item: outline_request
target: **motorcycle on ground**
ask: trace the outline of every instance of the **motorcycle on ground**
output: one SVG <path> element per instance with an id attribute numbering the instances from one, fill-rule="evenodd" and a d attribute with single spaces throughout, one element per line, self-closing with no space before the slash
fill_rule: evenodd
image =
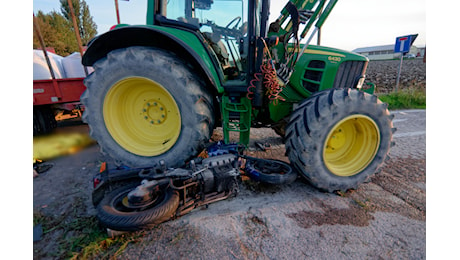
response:
<path id="1" fill-rule="evenodd" d="M 110 229 L 120 231 L 136 231 L 149 228 L 171 219 L 182 216 L 197 208 L 237 195 L 239 191 L 239 184 L 241 180 L 241 172 L 253 180 L 273 184 L 287 184 L 292 182 L 298 177 L 287 162 L 276 160 L 260 159 L 244 155 L 239 152 L 237 145 L 227 145 L 218 143 L 208 149 L 209 158 L 198 158 L 189 162 L 186 168 L 167 168 L 165 164 L 161 163 L 160 167 L 142 168 L 118 168 L 111 170 L 107 170 L 107 164 L 103 163 L 100 171 L 93 179 L 94 188 L 92 196 L 93 204 L 97 210 L 97 216 L 101 224 Z M 241 167 L 244 160 L 244 168 Z"/>

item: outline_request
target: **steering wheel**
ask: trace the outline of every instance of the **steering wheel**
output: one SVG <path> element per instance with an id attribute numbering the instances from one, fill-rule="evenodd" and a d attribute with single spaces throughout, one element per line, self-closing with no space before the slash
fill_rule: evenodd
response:
<path id="1" fill-rule="evenodd" d="M 230 30 L 230 28 L 229 29 L 230 25 L 232 25 L 236 20 L 236 24 L 235 25 L 231 30 L 236 29 L 236 28 L 240 22 L 241 21 L 241 17 L 239 16 L 237 17 L 232 20 L 226 25 L 225 29 Z"/>
<path id="2" fill-rule="evenodd" d="M 231 36 L 236 38 L 240 37 L 241 33 L 239 29 L 237 29 L 237 27 L 241 20 L 241 17 L 239 16 L 232 19 L 224 28 L 220 27 L 223 29 L 222 32 L 224 35 Z M 235 23 L 235 24 L 231 29 L 230 27 L 230 26 Z"/>
<path id="3" fill-rule="evenodd" d="M 237 38 L 241 36 L 242 34 L 240 30 L 236 28 L 240 22 L 241 21 L 241 17 L 237 17 L 233 19 L 224 27 L 222 27 L 217 25 L 212 21 L 207 21 L 206 25 L 211 27 L 213 31 L 213 33 L 218 33 L 218 34 Z M 231 25 L 235 23 L 236 22 L 235 26 L 232 27 L 234 28 L 230 28 Z"/>

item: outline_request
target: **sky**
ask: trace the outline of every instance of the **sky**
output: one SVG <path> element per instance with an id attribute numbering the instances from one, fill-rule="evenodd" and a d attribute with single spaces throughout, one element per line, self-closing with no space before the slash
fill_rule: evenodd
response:
<path id="1" fill-rule="evenodd" d="M 396 37 L 412 34 L 419 34 L 413 45 L 420 47 L 424 47 L 426 43 L 426 7 L 425 0 L 339 0 L 322 28 L 321 41 L 322 45 L 348 50 L 353 50 L 357 48 L 381 45 L 394 44 Z M 99 34 L 106 31 L 117 22 L 114 0 L 86 0 L 94 20 L 97 25 Z M 133 0 L 127 1 L 119 0 L 119 10 L 121 22 L 129 24 L 145 24 L 147 0 Z M 46 13 L 53 11 L 61 12 L 59 0 L 33 0 L 33 8 L 34 14 L 40 10 Z M 286 1 L 279 1 L 271 0 L 270 22 L 277 18 Z"/>

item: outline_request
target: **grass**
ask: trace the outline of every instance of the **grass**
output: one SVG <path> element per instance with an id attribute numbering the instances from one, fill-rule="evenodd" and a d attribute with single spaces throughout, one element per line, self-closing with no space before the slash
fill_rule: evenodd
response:
<path id="1" fill-rule="evenodd" d="M 113 238 L 100 238 L 94 239 L 88 238 L 84 238 L 84 246 L 78 252 L 72 251 L 72 257 L 69 259 L 91 259 L 95 258 L 100 259 L 116 259 L 126 248 L 130 243 L 134 243 L 139 242 L 141 237 L 141 233 L 128 233 L 128 234 Z"/>
<path id="2" fill-rule="evenodd" d="M 113 259 L 118 257 L 126 248 L 131 243 L 135 243 L 141 241 L 144 232 L 129 233 L 112 238 L 107 236 L 106 230 L 100 227 L 98 219 L 94 216 L 82 216 L 78 209 L 82 207 L 82 203 L 81 199 L 76 199 L 74 205 L 74 210 L 60 215 L 54 216 L 45 215 L 40 212 L 34 212 L 33 219 L 34 226 L 38 224 L 42 225 L 43 233 L 41 241 L 34 243 L 42 243 L 43 247 L 40 246 L 34 247 L 34 258 L 78 259 Z M 53 246 L 48 246 L 51 242 Z"/>
<path id="3" fill-rule="evenodd" d="M 393 92 L 386 94 L 382 94 L 378 95 L 380 100 L 383 102 L 388 103 L 390 109 L 426 109 L 426 91 L 421 89 L 413 88 L 408 88 L 406 89 L 402 89 L 397 92 Z"/>
<path id="4" fill-rule="evenodd" d="M 64 220 L 60 217 L 43 216 L 42 214 L 34 213 L 34 225 L 41 224 L 43 228 L 43 237 L 55 233 L 56 239 L 59 243 L 58 248 L 50 252 L 39 252 L 41 257 L 55 257 L 61 259 L 114 259 L 122 253 L 130 243 L 135 243 L 140 241 L 143 234 L 142 232 L 130 233 L 112 238 L 108 237 L 106 231 L 99 226 L 98 221 L 94 216 L 80 217 L 69 220 Z"/>

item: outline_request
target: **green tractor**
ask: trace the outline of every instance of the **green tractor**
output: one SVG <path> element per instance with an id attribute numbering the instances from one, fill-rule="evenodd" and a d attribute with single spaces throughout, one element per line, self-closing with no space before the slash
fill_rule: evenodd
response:
<path id="1" fill-rule="evenodd" d="M 178 1 L 148 0 L 146 25 L 119 25 L 91 41 L 82 61 L 85 66 L 93 66 L 95 71 L 85 79 L 86 90 L 81 99 L 86 109 L 82 118 L 90 126 L 90 134 L 100 145 L 102 152 L 114 158 L 118 164 L 133 167 L 160 167 L 164 163 L 169 167 L 180 167 L 200 153 L 209 141 L 215 127 L 222 126 L 225 142 L 229 142 L 229 132 L 239 132 L 239 142 L 247 146 L 251 127 L 271 127 L 284 138 L 287 155 L 294 169 L 316 187 L 330 192 L 355 188 L 378 170 L 383 164 L 392 144 L 393 127 L 392 118 L 387 108 L 373 93 L 373 84 L 364 82 L 368 59 L 358 54 L 331 48 L 310 45 L 313 36 L 320 28 L 338 0 L 292 0 L 287 3 L 277 20 L 268 24 L 270 0 L 184 0 Z M 308 35 L 305 45 L 299 42 Z"/>

